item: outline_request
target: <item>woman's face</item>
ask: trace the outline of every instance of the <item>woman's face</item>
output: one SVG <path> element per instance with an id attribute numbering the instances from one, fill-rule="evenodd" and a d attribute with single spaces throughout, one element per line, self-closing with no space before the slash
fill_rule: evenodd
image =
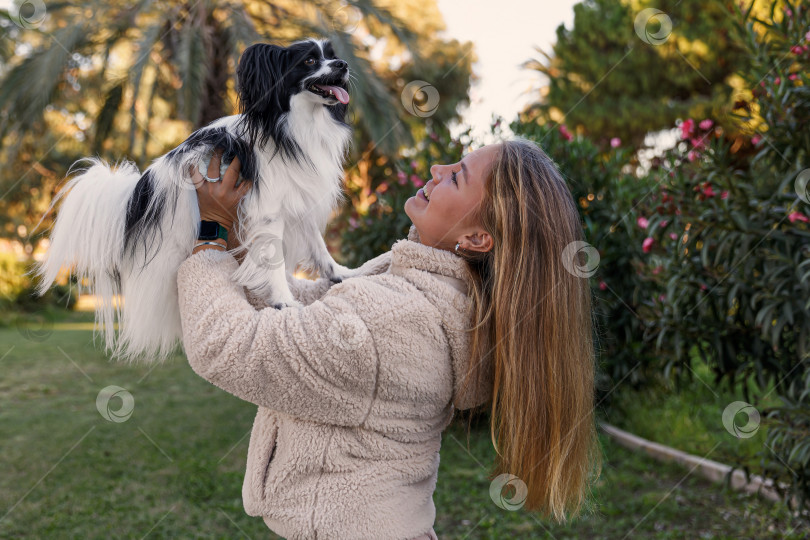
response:
<path id="1" fill-rule="evenodd" d="M 422 244 L 454 252 L 455 244 L 460 242 L 459 253 L 463 250 L 488 251 L 492 246 L 492 237 L 472 218 L 476 208 L 482 199 L 487 172 L 497 153 L 498 145 L 487 145 L 465 155 L 459 162 L 447 165 L 433 165 L 430 169 L 433 178 L 404 203 L 404 209 L 416 228 Z"/>

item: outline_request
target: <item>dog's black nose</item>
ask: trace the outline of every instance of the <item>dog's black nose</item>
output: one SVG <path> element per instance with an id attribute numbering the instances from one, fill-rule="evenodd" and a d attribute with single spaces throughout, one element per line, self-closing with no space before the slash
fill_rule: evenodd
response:
<path id="1" fill-rule="evenodd" d="M 331 63 L 334 68 L 343 70 L 347 69 L 348 65 L 346 61 L 340 60 L 335 60 Z"/>

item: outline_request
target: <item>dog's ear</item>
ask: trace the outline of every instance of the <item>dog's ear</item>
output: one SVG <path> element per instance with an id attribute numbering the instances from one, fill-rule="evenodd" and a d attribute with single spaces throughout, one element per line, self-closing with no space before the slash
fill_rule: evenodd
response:
<path id="1" fill-rule="evenodd" d="M 239 104 L 239 112 L 248 116 L 264 114 L 268 109 L 277 110 L 282 110 L 281 95 L 284 91 L 283 84 L 283 78 L 287 70 L 287 59 L 288 49 L 270 44 L 254 44 L 245 49 L 241 57 L 236 71 L 237 77 L 237 92 Z"/>

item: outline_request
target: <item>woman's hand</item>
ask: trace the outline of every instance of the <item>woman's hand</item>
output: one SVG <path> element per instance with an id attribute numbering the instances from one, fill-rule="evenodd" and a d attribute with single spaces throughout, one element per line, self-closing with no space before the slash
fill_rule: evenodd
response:
<path id="1" fill-rule="evenodd" d="M 216 221 L 228 230 L 230 239 L 234 226 L 238 219 L 237 212 L 238 203 L 252 185 L 252 180 L 245 179 L 238 188 L 234 186 L 240 174 L 241 165 L 239 159 L 235 157 L 220 180 L 216 182 L 209 182 L 200 174 L 198 169 L 195 165 L 190 172 L 197 193 L 201 220 Z M 215 149 L 214 153 L 208 167 L 207 176 L 211 178 L 219 177 L 222 149 Z"/>

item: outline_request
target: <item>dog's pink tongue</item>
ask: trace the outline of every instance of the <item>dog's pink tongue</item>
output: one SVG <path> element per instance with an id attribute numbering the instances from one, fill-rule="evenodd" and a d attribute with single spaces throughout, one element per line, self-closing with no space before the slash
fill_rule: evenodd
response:
<path id="1" fill-rule="evenodd" d="M 349 94 L 342 88 L 337 86 L 319 85 L 314 85 L 327 92 L 331 90 L 334 96 L 343 104 L 347 104 L 350 99 Z"/>

